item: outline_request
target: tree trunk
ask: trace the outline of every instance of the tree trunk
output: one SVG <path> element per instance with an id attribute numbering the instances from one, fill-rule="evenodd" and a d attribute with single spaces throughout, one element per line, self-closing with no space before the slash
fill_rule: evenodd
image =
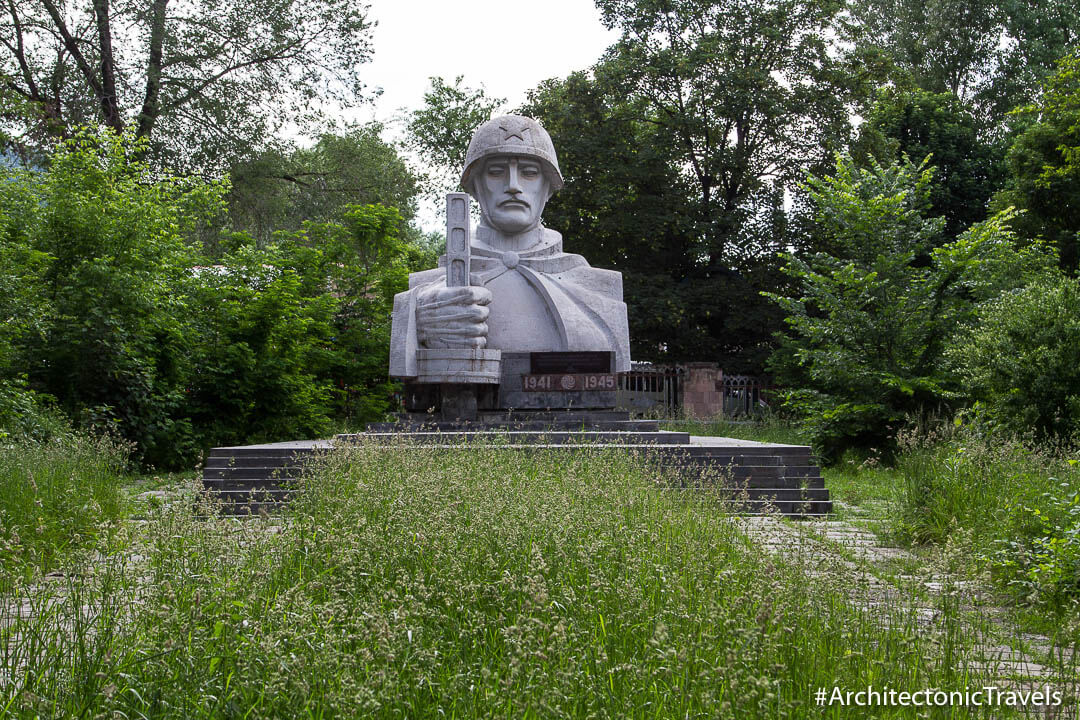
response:
<path id="1" fill-rule="evenodd" d="M 115 64 L 112 47 L 111 24 L 108 0 L 94 0 L 94 7 L 97 26 L 101 58 L 100 90 L 99 99 L 105 124 L 118 132 L 123 131 L 124 121 L 120 111 L 116 89 L 116 81 Z"/>
<path id="2" fill-rule="evenodd" d="M 146 91 L 138 122 L 137 136 L 141 138 L 150 136 L 161 111 L 160 96 L 165 31 L 166 9 L 169 0 L 153 0 L 149 45 Z"/>

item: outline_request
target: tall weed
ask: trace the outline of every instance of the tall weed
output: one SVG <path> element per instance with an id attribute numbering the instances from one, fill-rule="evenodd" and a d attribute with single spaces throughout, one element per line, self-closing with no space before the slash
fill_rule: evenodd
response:
<path id="1" fill-rule="evenodd" d="M 139 563 L 111 553 L 86 579 L 80 603 L 38 601 L 39 616 L 0 627 L 0 672 L 12 679 L 0 702 L 18 715 L 181 718 L 406 717 L 641 717 L 795 718 L 821 716 L 811 697 L 815 688 L 904 682 L 912 687 L 947 686 L 967 660 L 963 639 L 946 655 L 928 651 L 957 619 L 944 610 L 933 628 L 921 627 L 903 601 L 886 608 L 852 605 L 846 581 L 827 572 L 808 579 L 803 564 L 772 558 L 749 544 L 707 491 L 675 492 L 647 460 L 609 449 L 583 449 L 576 453 L 485 447 L 469 449 L 359 446 L 324 458 L 286 516 L 236 521 L 179 504 L 155 509 L 142 537 Z M 36 651 L 13 655 L 12 632 L 34 638 Z M 76 605 L 97 610 L 90 627 L 75 624 Z M 880 708 L 882 717 L 909 716 L 908 708 Z"/>
<path id="2" fill-rule="evenodd" d="M 897 459 L 903 479 L 894 527 L 900 537 L 915 543 L 943 543 L 959 529 L 971 534 L 978 557 L 1004 586 L 1017 594 L 1023 601 L 1059 609 L 1074 608 L 1080 599 L 1080 466 L 1067 447 L 1035 445 L 1029 442 L 975 434 L 962 429 L 950 434 L 907 439 L 905 451 Z"/>
<path id="3" fill-rule="evenodd" d="M 43 442 L 24 440 L 10 441 L 0 447 L 0 565 L 35 565 L 44 570 L 51 569 L 63 554 L 86 543 L 102 524 L 121 517 L 123 510 L 122 484 L 129 454 L 127 446 L 113 439 L 66 433 Z"/>

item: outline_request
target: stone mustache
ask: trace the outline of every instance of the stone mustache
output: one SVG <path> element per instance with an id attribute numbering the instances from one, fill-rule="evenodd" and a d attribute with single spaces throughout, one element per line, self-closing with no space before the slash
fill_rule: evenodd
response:
<path id="1" fill-rule="evenodd" d="M 500 350 L 503 354 L 569 351 L 605 351 L 614 353 L 614 372 L 630 371 L 628 326 L 620 273 L 591 267 L 582 256 L 563 252 L 561 235 L 541 225 L 541 216 L 548 199 L 564 185 L 551 138 L 535 119 L 509 114 L 486 122 L 475 131 L 468 149 L 460 185 L 480 204 L 481 221 L 469 240 L 468 281 L 447 283 L 447 256 L 440 258 L 439 267 L 409 275 L 409 290 L 396 295 L 392 321 L 390 375 L 408 380 L 418 376 L 417 354 L 420 349 L 461 348 Z"/>

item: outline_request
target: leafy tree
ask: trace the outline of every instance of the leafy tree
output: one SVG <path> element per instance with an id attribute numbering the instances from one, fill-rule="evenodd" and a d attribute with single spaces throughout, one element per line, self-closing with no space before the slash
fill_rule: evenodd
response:
<path id="1" fill-rule="evenodd" d="M 563 233 L 567 249 L 585 255 L 592 264 L 622 271 L 631 329 L 632 354 L 636 359 L 660 361 L 715 359 L 731 372 L 761 370 L 763 358 L 746 351 L 746 347 L 768 342 L 780 319 L 774 306 L 761 298 L 744 273 L 728 270 L 712 272 L 700 260 L 705 251 L 702 226 L 695 218 L 694 187 L 680 168 L 681 154 L 661 126 L 641 120 L 643 100 L 626 99 L 601 63 L 592 73 L 574 73 L 563 80 L 549 80 L 531 92 L 521 113 L 537 117 L 552 136 L 567 184 L 549 203 L 545 211 L 545 224 Z M 758 308 L 773 316 L 771 322 L 763 322 Z"/>
<path id="2" fill-rule="evenodd" d="M 788 253 L 785 271 L 798 282 L 798 291 L 790 295 L 770 294 L 786 312 L 790 331 L 772 361 L 779 380 L 789 388 L 784 404 L 802 417 L 827 460 L 850 446 L 890 448 L 891 434 L 908 416 L 937 411 L 957 399 L 957 386 L 943 358 L 947 342 L 956 329 L 973 318 L 977 304 L 1046 271 L 1055 258 L 1036 246 L 1018 252 L 1009 225 L 1012 213 L 1001 213 L 968 229 L 953 242 L 941 244 L 944 219 L 927 217 L 933 172 L 925 163 L 917 167 L 905 159 L 895 165 L 860 168 L 848 157 L 839 157 L 834 175 L 808 179 L 806 185 L 816 208 L 816 218 L 835 253 L 819 253 L 803 258 Z"/>
<path id="3" fill-rule="evenodd" d="M 1035 99 L 1049 77 L 1056 72 L 1059 60 L 1075 49 L 1080 39 L 1080 7 L 1070 0 L 1002 0 L 1004 33 L 998 45 L 1000 56 L 1000 71 L 993 76 L 987 93 L 988 103 L 995 114 L 1009 112 L 1026 102 Z"/>
<path id="4" fill-rule="evenodd" d="M 318 255 L 318 271 L 304 273 L 309 278 L 326 278 L 337 303 L 333 317 L 333 337 L 323 349 L 320 372 L 332 385 L 332 413 L 335 417 L 355 422 L 381 419 L 391 409 L 390 400 L 395 387 L 387 375 L 391 328 L 390 324 L 394 295 L 408 287 L 408 272 L 432 266 L 436 259 L 430 252 L 416 245 L 400 231 L 402 220 L 397 209 L 376 205 L 350 205 L 339 222 L 308 225 L 285 244 Z M 321 288 L 311 288 L 313 295 Z"/>
<path id="5" fill-rule="evenodd" d="M 1007 154 L 1008 179 L 1005 187 L 994 199 L 994 207 L 1013 205 L 1026 211 L 1020 218 L 1017 227 L 1019 233 L 1029 239 L 1043 238 L 1058 248 L 1063 269 L 1075 274 L 1080 266 L 1080 52 L 1075 52 L 1059 63 L 1057 72 L 1048 79 L 1041 102 L 1023 109 L 1022 115 L 1031 123 L 1014 141 Z"/>
<path id="6" fill-rule="evenodd" d="M 3 321 L 0 325 L 0 440 L 10 435 L 35 436 L 47 431 L 50 424 L 43 416 L 42 399 L 29 390 L 18 359 L 26 343 L 46 332 L 52 308 L 45 292 L 44 275 L 50 259 L 47 254 L 33 248 L 27 233 L 33 228 L 29 220 L 37 210 L 41 198 L 30 171 L 9 169 L 0 183 L 0 317 Z"/>
<path id="7" fill-rule="evenodd" d="M 162 0 L 143 2 L 97 0 L 66 3 L 55 0 L 6 3 L 0 29 L 0 71 L 6 95 L 22 103 L 22 118 L 33 117 L 34 123 L 20 126 L 23 141 L 45 148 L 47 138 L 69 137 L 77 126 L 102 124 L 118 132 L 130 127 L 136 137 L 151 140 L 154 151 L 172 164 L 218 168 L 267 140 L 286 120 L 306 125 L 318 118 L 318 104 L 330 100 L 347 106 L 359 101 L 363 87 L 358 69 L 370 56 L 370 29 L 365 6 L 343 0 L 198 0 L 183 4 Z"/>
<path id="8" fill-rule="evenodd" d="M 950 94 L 970 98 L 989 69 L 995 52 L 1000 23 L 1001 2 L 982 0 L 856 0 L 851 6 L 857 53 L 865 55 L 877 52 L 885 53 L 893 67 L 894 75 L 904 86 L 918 88 L 932 94 Z"/>
<path id="9" fill-rule="evenodd" d="M 38 397 L 50 396 L 77 426 L 105 428 L 135 442 L 139 459 L 160 468 L 190 467 L 199 453 L 212 445 L 324 434 L 332 417 L 365 421 L 383 416 L 393 391 L 386 377 L 391 299 L 407 282 L 407 273 L 422 252 L 399 234 L 403 221 L 397 210 L 377 205 L 347 206 L 337 222 L 309 223 L 294 234 L 280 233 L 261 249 L 250 237 L 236 236 L 224 244 L 235 248 L 213 265 L 186 241 L 197 226 L 212 224 L 222 212 L 227 186 L 155 172 L 140 157 L 146 142 L 104 131 L 83 131 L 57 147 L 43 171 L 8 169 L 0 186 L 0 257 L 10 262 L 14 276 L 0 274 L 0 309 L 14 316 L 0 331 L 0 424 L 9 432 L 11 413 L 33 411 Z"/>
<path id="10" fill-rule="evenodd" d="M 1080 12 L 1074 3 L 1057 0 L 1036 3 L 1025 0 L 857 0 L 850 5 L 851 21 L 847 29 L 854 56 L 875 66 L 885 66 L 885 72 L 895 84 L 906 89 L 916 88 L 933 94 L 950 93 L 979 108 L 991 125 L 999 127 L 1014 107 L 1033 100 L 1043 79 L 1052 71 L 1055 61 L 1080 39 Z"/>
<path id="11" fill-rule="evenodd" d="M 381 205 L 397 208 L 401 217 L 400 231 L 414 236 L 410 226 L 415 215 L 420 180 L 409 168 L 394 147 L 381 139 L 382 125 L 375 123 L 369 125 L 354 127 L 342 134 L 323 134 L 313 146 L 286 153 L 276 149 L 269 150 L 234 165 L 231 170 L 231 189 L 227 198 L 231 223 L 234 229 L 247 232 L 264 246 L 276 231 L 297 232 L 305 222 L 328 222 L 340 219 L 349 205 Z"/>
<path id="12" fill-rule="evenodd" d="M 332 419 L 356 422 L 381 419 L 389 409 L 394 386 L 386 375 L 393 295 L 407 286 L 407 276 L 418 250 L 399 234 L 402 218 L 396 209 L 375 205 L 348 205 L 340 222 L 307 223 L 294 234 L 278 233 L 270 244 L 258 248 L 253 239 L 241 235 L 231 242 L 237 247 L 216 264 L 199 268 L 185 303 L 190 317 L 190 370 L 179 415 L 191 421 L 198 447 L 299 437 L 316 437 L 326 433 Z"/>
<path id="13" fill-rule="evenodd" d="M 597 0 L 605 25 L 622 30 L 621 38 L 607 53 L 606 64 L 621 80 L 624 96 L 641 100 L 642 120 L 657 125 L 679 155 L 678 167 L 685 169 L 696 190 L 696 219 L 701 222 L 709 264 L 718 271 L 728 266 L 730 244 L 737 240 L 740 215 L 749 198 L 769 180 L 795 180 L 802 170 L 822 162 L 841 146 L 849 131 L 847 101 L 851 80 L 830 51 L 830 38 L 844 4 L 830 0 L 682 0 Z"/>
<path id="14" fill-rule="evenodd" d="M 930 93 L 920 90 L 903 91 L 889 89 L 881 92 L 860 128 L 859 138 L 853 145 L 853 153 L 865 157 L 870 154 L 881 164 L 889 164 L 905 156 L 921 159 L 929 157 L 935 171 L 929 197 L 931 208 L 945 218 L 945 238 L 954 238 L 967 227 L 986 218 L 989 200 L 1004 182 L 1003 149 L 998 143 L 984 139 L 986 129 L 953 93 Z"/>
<path id="15" fill-rule="evenodd" d="M 49 260 L 41 275 L 41 292 L 50 309 L 43 331 L 25 339 L 18 364 L 33 389 L 55 397 L 62 409 L 81 424 L 109 427 L 138 443 L 142 455 L 154 464 L 193 454 L 195 437 L 190 424 L 179 415 L 190 356 L 185 326 L 189 314 L 183 300 L 193 282 L 189 270 L 195 260 L 183 236 L 219 211 L 222 186 L 157 174 L 135 157 L 146 145 L 106 130 L 99 133 L 81 131 L 54 151 L 47 170 L 20 174 L 26 250 Z"/>
<path id="16" fill-rule="evenodd" d="M 423 106 L 409 114 L 406 129 L 406 147 L 416 154 L 428 171 L 422 178 L 422 191 L 437 210 L 441 210 L 445 194 L 459 188 L 460 175 L 463 170 L 468 144 L 475 129 L 495 115 L 505 103 L 506 99 L 489 96 L 483 87 L 475 89 L 464 85 L 464 76 L 457 76 L 452 85 L 440 77 L 430 77 L 430 89 L 425 93 Z"/>
<path id="17" fill-rule="evenodd" d="M 305 296 L 303 278 L 286 254 L 274 247 L 262 251 L 248 245 L 223 258 L 222 264 L 201 268 L 186 303 L 193 322 L 190 331 L 192 358 L 183 405 L 176 411 L 191 423 L 200 449 L 216 445 L 278 440 L 283 438 L 316 437 L 328 430 L 331 389 L 329 379 L 319 373 L 319 354 L 333 335 L 332 318 L 337 303 L 325 290 L 314 297 Z"/>
<path id="18" fill-rule="evenodd" d="M 952 344 L 949 354 L 972 397 L 978 401 L 976 418 L 1017 436 L 1035 432 L 1039 437 L 1055 436 L 1072 440 L 1080 430 L 1080 281 L 1058 275 L 1044 278 L 1026 287 L 1007 293 L 980 309 L 978 322 Z"/>
<path id="19" fill-rule="evenodd" d="M 489 96 L 483 88 L 473 89 L 463 84 L 464 77 L 458 75 L 451 86 L 442 77 L 430 77 L 430 89 L 424 94 L 424 106 L 410 114 L 407 125 L 408 141 L 410 147 L 419 153 L 428 164 L 448 174 L 459 174 L 463 169 L 467 147 L 473 132 L 477 127 L 491 118 L 507 100 Z"/>

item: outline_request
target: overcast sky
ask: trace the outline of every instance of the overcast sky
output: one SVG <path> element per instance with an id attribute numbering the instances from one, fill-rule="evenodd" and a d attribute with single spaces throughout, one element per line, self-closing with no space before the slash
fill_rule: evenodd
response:
<path id="1" fill-rule="evenodd" d="M 464 85 L 473 88 L 483 87 L 489 96 L 507 99 L 507 110 L 524 103 L 527 92 L 546 79 L 564 77 L 573 71 L 589 69 L 618 38 L 618 32 L 605 30 L 593 0 L 549 0 L 516 3 L 478 0 L 370 0 L 369 17 L 378 22 L 373 34 L 373 59 L 361 68 L 366 83 L 383 91 L 373 106 L 364 106 L 352 118 L 363 121 L 378 120 L 386 125 L 385 140 L 401 140 L 403 113 L 420 107 L 431 76 L 441 76 L 451 83 L 458 74 L 464 76 Z M 438 200 L 422 197 L 417 222 L 426 231 L 439 231 L 445 227 L 444 210 Z"/>
<path id="2" fill-rule="evenodd" d="M 468 87 L 484 86 L 489 95 L 507 98 L 511 108 L 524 101 L 526 92 L 543 80 L 591 67 L 618 35 L 603 28 L 599 13 L 591 0 L 549 0 L 526 2 L 483 0 L 371 0 L 370 16 L 379 23 L 374 31 L 374 58 L 363 69 L 369 85 L 384 88 L 374 110 L 374 118 L 387 122 L 401 109 L 418 109 L 431 76 L 441 76 L 449 80 L 462 74 Z"/>

